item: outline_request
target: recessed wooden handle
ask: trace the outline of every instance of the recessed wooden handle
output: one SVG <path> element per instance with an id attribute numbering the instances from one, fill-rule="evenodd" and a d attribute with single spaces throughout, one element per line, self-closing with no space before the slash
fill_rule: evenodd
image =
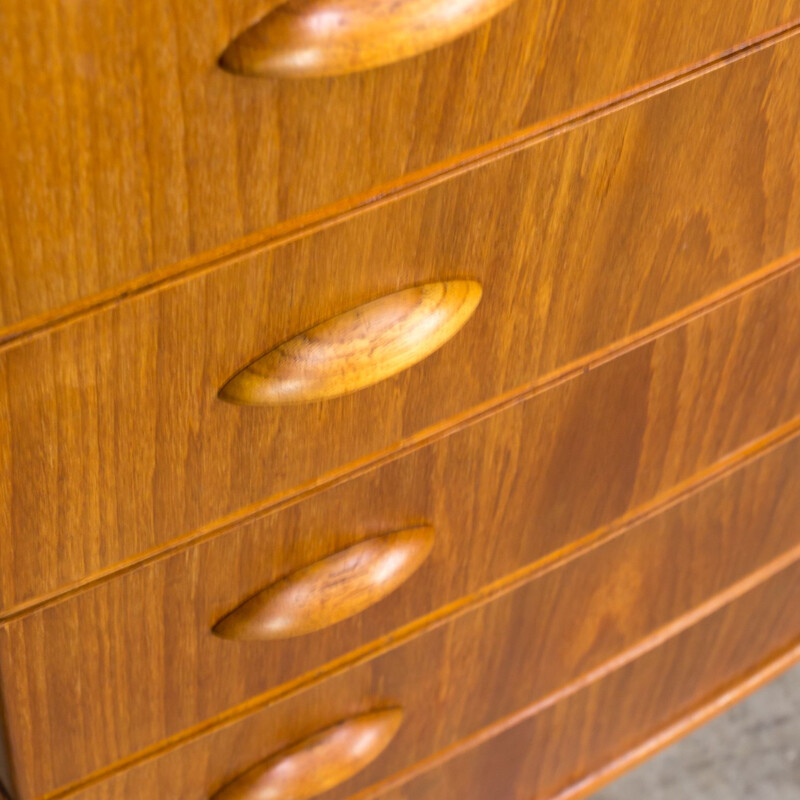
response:
<path id="1" fill-rule="evenodd" d="M 288 638 L 316 631 L 359 613 L 388 595 L 408 579 L 427 557 L 433 545 L 433 528 L 422 526 L 394 532 L 370 539 L 334 554 L 271 585 L 226 616 L 215 626 L 214 633 L 225 638 L 237 640 L 263 640 Z"/>
<path id="2" fill-rule="evenodd" d="M 354 775 L 376 758 L 388 745 L 396 733 L 402 720 L 402 710 L 394 708 L 371 712 L 348 719 L 322 731 L 257 764 L 214 795 L 213 800 L 306 800 L 338 785 Z"/>
<path id="3" fill-rule="evenodd" d="M 336 397 L 370 386 L 419 362 L 444 344 L 465 324 L 479 303 L 482 292 L 480 284 L 470 280 L 454 280 L 427 284 L 396 292 L 328 320 L 282 344 L 237 373 L 220 391 L 220 397 L 230 402 L 247 405 L 270 405 L 307 402 Z"/>
<path id="4" fill-rule="evenodd" d="M 364 70 L 416 55 L 446 43 L 479 26 L 508 6 L 514 0 L 290 0 L 276 8 L 232 42 L 221 57 L 220 65 L 232 72 L 244 75 L 299 78 L 337 75 Z"/>

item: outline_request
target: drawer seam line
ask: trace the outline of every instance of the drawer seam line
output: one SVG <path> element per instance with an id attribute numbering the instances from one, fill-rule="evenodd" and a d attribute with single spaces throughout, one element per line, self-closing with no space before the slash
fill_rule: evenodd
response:
<path id="1" fill-rule="evenodd" d="M 55 589 L 11 606 L 0 614 L 0 626 L 59 603 L 109 581 L 170 557 L 191 547 L 213 540 L 237 528 L 281 511 L 371 472 L 479 423 L 493 416 L 601 367 L 662 337 L 782 277 L 800 266 L 800 250 L 743 278 L 639 331 L 543 375 L 407 437 L 398 443 L 334 469 L 310 481 L 239 509 L 172 540 Z"/>
<path id="2" fill-rule="evenodd" d="M 578 800 L 597 790 L 621 774 L 724 711 L 800 661 L 800 637 L 737 680 L 714 692 L 674 722 L 669 723 L 605 767 L 560 790 L 554 795 L 548 795 L 548 800 Z M 484 728 L 385 780 L 353 795 L 349 800 L 372 800 L 481 745 L 522 723 L 533 718 L 550 707 L 586 689 L 675 637 L 689 630 L 690 625 L 670 636 L 655 642 L 653 646 L 619 663 L 586 681 L 581 678 L 550 695 Z M 696 621 L 701 622 L 748 593 L 744 592 Z M 758 588 L 763 582 L 747 590 Z M 776 577 L 780 571 L 768 577 Z"/>
<path id="3" fill-rule="evenodd" d="M 592 773 L 582 780 L 567 787 L 549 800 L 579 800 L 596 791 L 617 776 L 630 769 L 717 716 L 800 662 L 800 638 L 790 645 L 750 672 L 741 680 L 727 684 L 727 687 L 713 694 L 706 702 L 702 701 L 679 719 L 672 722 L 603 768 Z"/>
<path id="4" fill-rule="evenodd" d="M 114 308 L 121 304 L 165 290 L 316 233 L 487 165 L 494 161 L 535 146 L 671 90 L 792 38 L 800 32 L 800 20 L 794 20 L 750 39 L 689 64 L 601 99 L 555 116 L 396 179 L 237 239 L 233 242 L 166 266 L 159 267 L 135 278 L 49 311 L 0 327 L 0 353 Z"/>
<path id="5" fill-rule="evenodd" d="M 366 645 L 280 686 L 244 701 L 200 723 L 108 765 L 81 779 L 42 796 L 42 800 L 58 800 L 141 764 L 151 761 L 203 737 L 236 724 L 248 716 L 310 689 L 326 680 L 391 651 L 422 635 L 492 602 L 616 540 L 637 526 L 661 514 L 723 479 L 760 460 L 800 436 L 800 415 L 790 423 L 738 450 L 730 456 L 661 494 L 653 501 L 643 504 L 583 537 L 465 596 Z M 656 629 L 625 650 L 587 673 L 591 675 L 599 670 L 615 671 L 607 666 L 635 649 L 638 658 L 640 647 L 654 648 L 656 644 L 645 644 L 656 637 L 660 643 L 674 636 L 800 560 L 799 544 L 710 597 L 702 603 Z M 567 686 L 586 680 L 581 676 Z M 352 800 L 363 800 L 359 793 Z M 536 703 L 545 703 L 549 695 Z"/>

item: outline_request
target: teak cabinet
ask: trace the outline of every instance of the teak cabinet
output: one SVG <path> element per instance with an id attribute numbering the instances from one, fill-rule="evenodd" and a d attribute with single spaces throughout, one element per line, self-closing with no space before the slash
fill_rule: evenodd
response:
<path id="1" fill-rule="evenodd" d="M 188 0 L 76 3 L 9 0 L 0 11 L 0 696 L 0 784 L 12 800 L 285 800 L 582 797 L 800 659 L 800 3 L 759 0 L 737 3 L 532 0 Z"/>

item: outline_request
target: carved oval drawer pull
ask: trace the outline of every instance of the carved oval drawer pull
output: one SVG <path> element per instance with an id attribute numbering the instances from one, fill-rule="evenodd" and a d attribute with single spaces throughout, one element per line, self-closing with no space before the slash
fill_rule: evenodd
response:
<path id="1" fill-rule="evenodd" d="M 402 721 L 402 710 L 395 708 L 370 712 L 342 721 L 291 746 L 285 750 L 259 763 L 244 773 L 213 796 L 213 800 L 306 800 L 338 785 L 354 775 L 375 759 L 393 739 Z"/>
<path id="2" fill-rule="evenodd" d="M 338 75 L 370 69 L 422 53 L 451 41 L 481 25 L 510 5 L 513 0 L 291 0 L 281 4 L 233 41 L 222 55 L 220 62 L 225 69 L 241 75 L 300 78 Z"/>
<path id="3" fill-rule="evenodd" d="M 443 345 L 465 324 L 479 303 L 482 291 L 479 283 L 469 280 L 453 280 L 422 285 L 393 293 L 332 318 L 282 344 L 237 373 L 220 391 L 220 397 L 230 402 L 247 405 L 268 405 L 307 402 L 337 397 L 370 386 L 419 362 Z"/>
<path id="4" fill-rule="evenodd" d="M 422 526 L 390 533 L 361 542 L 293 573 L 263 590 L 222 619 L 214 628 L 214 633 L 225 638 L 240 640 L 282 639 L 306 634 L 328 626 L 359 613 L 384 598 L 407 580 L 426 559 L 432 548 L 434 536 L 432 528 Z"/>

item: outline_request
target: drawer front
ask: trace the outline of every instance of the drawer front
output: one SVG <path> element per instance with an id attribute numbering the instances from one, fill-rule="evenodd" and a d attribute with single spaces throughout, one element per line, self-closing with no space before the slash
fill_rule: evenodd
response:
<path id="1" fill-rule="evenodd" d="M 800 659 L 800 568 L 795 566 L 669 642 L 569 697 L 542 710 L 532 708 L 530 718 L 477 747 L 465 741 L 463 751 L 440 766 L 403 781 L 402 785 L 368 795 L 385 800 L 480 800 L 491 797 L 536 800 L 585 797 L 603 781 L 711 717 Z M 102 788 L 89 794 L 93 798 L 112 798 Z"/>
<path id="2" fill-rule="evenodd" d="M 797 0 L 653 1 L 644 9 L 637 0 L 597 0 L 583 8 L 565 0 L 520 0 L 469 35 L 427 55 L 363 73 L 324 79 L 246 78 L 224 71 L 215 64 L 226 45 L 276 4 L 275 0 L 139 0 L 95 0 L 90 10 L 67 0 L 5 0 L 0 21 L 0 141 L 0 172 L 5 203 L 0 221 L 0 327 L 112 288 L 158 267 L 168 267 L 244 236 L 401 176 L 536 123 L 641 84 L 800 17 Z M 474 4 L 505 5 L 497 0 L 475 0 Z"/>
<path id="3" fill-rule="evenodd" d="M 796 523 L 800 509 L 800 440 L 793 441 L 596 550 L 515 590 L 447 621 L 377 657 L 332 674 L 320 682 L 255 710 L 250 704 L 190 736 L 117 776 L 108 776 L 111 797 L 128 797 L 138 789 L 144 797 L 206 798 L 258 762 L 336 722 L 382 708 L 400 708 L 404 717 L 396 736 L 379 757 L 356 776 L 323 796 L 329 800 L 346 797 L 410 766 L 448 746 L 586 676 L 633 647 L 633 654 L 682 628 L 752 587 L 754 569 L 762 580 L 800 558 L 800 535 Z M 35 754 L 20 793 L 25 800 L 75 776 L 127 727 L 120 709 L 119 728 L 86 738 L 86 744 L 53 738 L 58 747 L 34 747 Z M 195 698 L 224 676 L 211 672 L 197 688 Z M 77 729 L 86 719 L 87 707 L 80 707 L 71 724 Z M 223 680 L 244 680 L 227 670 Z M 77 797 L 98 796 L 89 787 Z M 795 613 L 791 629 L 800 634 Z M 170 668 L 167 654 L 159 662 Z"/>
<path id="4" fill-rule="evenodd" d="M 230 522 L 252 504 L 263 505 L 430 435 L 443 421 L 477 406 L 608 354 L 608 348 L 673 315 L 800 246 L 800 196 L 787 166 L 800 160 L 795 87 L 800 80 L 800 41 L 796 37 L 683 86 L 453 180 L 264 255 L 156 294 L 140 297 L 0 353 L 0 454 L 6 459 L 0 480 L 0 548 L 14 556 L 0 561 L 0 605 L 6 610 L 159 548 Z M 302 331 L 368 301 L 410 286 L 470 277 L 484 288 L 481 303 L 453 339 L 413 367 L 351 395 L 316 402 L 263 408 L 236 406 L 218 398 L 219 389 L 244 366 Z"/>
<path id="5" fill-rule="evenodd" d="M 252 696 L 331 668 L 331 663 L 360 648 L 385 649 L 403 627 L 460 601 L 487 585 L 598 533 L 613 522 L 665 502 L 674 484 L 691 484 L 709 471 L 725 469 L 726 456 L 796 418 L 800 410 L 800 269 L 601 367 L 383 467 L 309 499 L 8 623 L 1 631 L 0 660 L 9 696 L 22 698 L 7 709 L 8 724 L 23 751 L 49 733 L 60 741 L 61 769 L 93 769 L 201 722 Z M 231 613 L 265 589 L 258 612 L 286 624 L 294 612 L 294 631 L 253 634 L 247 627 L 253 616 L 230 625 Z M 76 727 L 73 710 L 87 690 L 94 698 Z M 302 615 L 296 598 L 312 595 L 319 590 L 321 613 L 311 601 Z M 319 587 L 340 587 L 349 578 L 343 597 Z M 212 634 L 215 623 L 232 641 Z M 83 741 L 94 741 L 91 753 L 82 753 Z M 268 590 L 285 577 L 282 591 Z"/>

